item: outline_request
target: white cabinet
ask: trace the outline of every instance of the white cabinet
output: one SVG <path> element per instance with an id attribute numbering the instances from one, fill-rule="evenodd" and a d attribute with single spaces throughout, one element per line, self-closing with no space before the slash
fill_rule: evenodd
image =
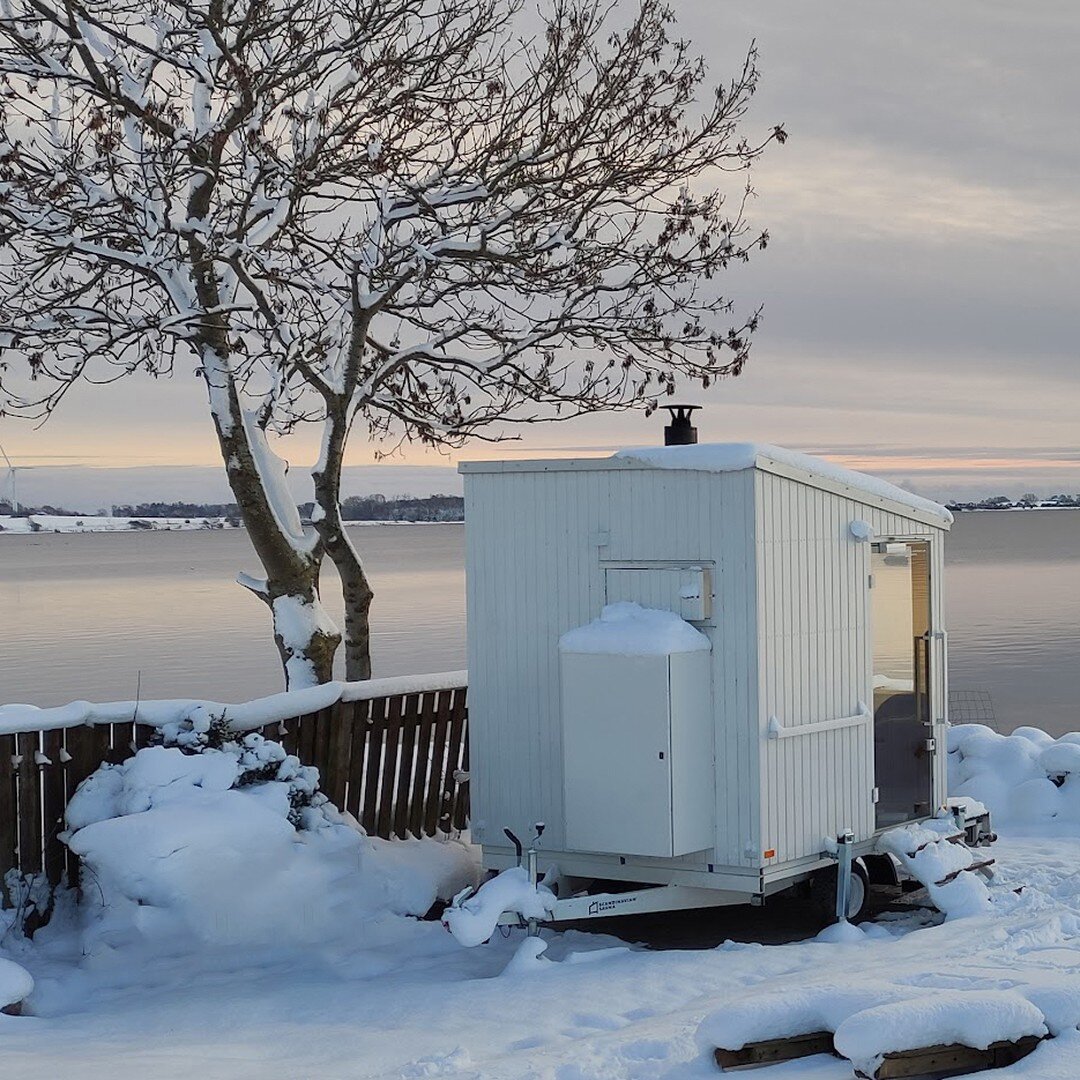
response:
<path id="1" fill-rule="evenodd" d="M 710 667 L 708 650 L 661 655 L 628 655 L 563 652 L 561 658 L 565 821 L 568 850 L 614 854 L 671 857 L 711 848 L 714 842 L 713 735 L 711 716 Z"/>

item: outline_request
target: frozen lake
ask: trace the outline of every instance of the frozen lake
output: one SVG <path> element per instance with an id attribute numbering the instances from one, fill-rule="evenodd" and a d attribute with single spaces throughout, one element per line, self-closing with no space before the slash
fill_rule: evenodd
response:
<path id="1" fill-rule="evenodd" d="M 105 700 L 134 698 L 140 674 L 142 697 L 194 696 L 237 701 L 279 690 L 281 683 L 265 608 L 231 581 L 237 570 L 259 571 L 244 531 L 0 536 L 0 701 L 54 705 L 78 698 Z M 1001 725 L 1035 724 L 1057 734 L 1080 728 L 1080 511 L 960 514 L 947 546 L 951 687 L 990 690 Z M 464 668 L 463 526 L 458 525 L 365 526 L 354 531 L 375 585 L 373 650 L 376 675 L 391 675 Z"/>

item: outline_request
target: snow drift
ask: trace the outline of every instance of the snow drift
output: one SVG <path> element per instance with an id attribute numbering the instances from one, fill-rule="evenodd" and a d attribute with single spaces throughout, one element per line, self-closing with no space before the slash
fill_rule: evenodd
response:
<path id="1" fill-rule="evenodd" d="M 0 958 L 0 1008 L 14 1005 L 23 1001 L 33 991 L 34 981 L 30 974 L 18 964 L 5 958 Z"/>
<path id="2" fill-rule="evenodd" d="M 453 841 L 386 842 L 369 839 L 352 819 L 338 812 L 317 790 L 318 770 L 303 766 L 278 744 L 251 733 L 240 741 L 197 750 L 160 746 L 143 749 L 122 765 L 104 765 L 81 785 L 68 806 L 66 843 L 82 860 L 85 949 L 120 946 L 135 941 L 188 948 L 191 943 L 291 946 L 342 939 L 361 940 L 365 925 L 379 915 L 423 915 L 438 896 L 448 897 L 476 878 L 466 845 Z"/>
<path id="3" fill-rule="evenodd" d="M 1080 733 L 1066 734 L 1057 739 L 1038 729 L 1030 727 L 1017 728 L 1011 735 L 1002 735 L 982 725 L 957 725 L 949 730 L 949 790 L 951 795 L 972 798 L 989 806 L 996 827 L 1043 826 L 1054 822 L 1074 827 L 1080 823 Z"/>

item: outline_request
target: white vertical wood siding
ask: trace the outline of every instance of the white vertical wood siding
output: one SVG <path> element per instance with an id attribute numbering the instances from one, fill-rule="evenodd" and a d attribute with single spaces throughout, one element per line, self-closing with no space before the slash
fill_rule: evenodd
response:
<path id="1" fill-rule="evenodd" d="M 700 626 L 713 642 L 713 694 L 718 717 L 716 746 L 718 831 L 716 849 L 670 862 L 675 866 L 752 865 L 758 830 L 755 623 L 752 472 L 716 474 L 635 469 L 560 470 L 555 462 L 553 470 L 465 473 L 466 544 L 473 828 L 483 844 L 504 848 L 503 827 L 528 836 L 535 821 L 545 821 L 544 849 L 550 853 L 562 850 L 564 838 L 557 640 L 563 632 L 597 617 L 605 601 L 605 572 L 608 567 L 655 563 L 712 564 L 715 598 L 713 618 Z"/>
<path id="2" fill-rule="evenodd" d="M 771 865 L 819 854 L 824 838 L 850 827 L 862 841 L 874 833 L 874 743 L 872 722 L 781 739 L 767 738 L 772 716 L 787 729 L 856 715 L 862 705 L 873 710 L 869 594 L 870 546 L 851 537 L 850 523 L 857 518 L 871 523 L 878 538 L 925 538 L 932 541 L 932 606 L 936 629 L 943 628 L 941 596 L 942 529 L 791 479 L 762 471 L 756 473 L 758 574 L 757 595 L 760 651 L 758 724 L 763 751 L 761 784 L 762 848 L 776 850 Z M 939 648 L 935 650 L 935 704 L 940 716 L 942 693 Z M 940 758 L 934 781 L 937 801 L 944 799 L 944 769 Z"/>

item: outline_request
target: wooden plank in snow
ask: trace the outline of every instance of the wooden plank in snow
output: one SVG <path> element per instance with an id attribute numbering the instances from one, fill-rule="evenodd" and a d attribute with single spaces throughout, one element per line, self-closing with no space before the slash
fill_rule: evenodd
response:
<path id="1" fill-rule="evenodd" d="M 717 1065 L 726 1070 L 777 1063 L 820 1054 L 837 1056 L 833 1044 L 833 1032 L 819 1031 L 790 1037 L 750 1043 L 737 1050 L 715 1049 L 714 1055 Z"/>
<path id="2" fill-rule="evenodd" d="M 1021 1060 L 1033 1052 L 1043 1039 L 1037 1036 L 1028 1036 L 1015 1041 L 995 1042 L 985 1049 L 977 1049 L 957 1044 L 935 1046 L 885 1054 L 881 1065 L 871 1074 L 855 1069 L 856 1076 L 867 1080 L 915 1080 L 928 1077 L 951 1077 L 991 1069 L 1004 1068 Z"/>

